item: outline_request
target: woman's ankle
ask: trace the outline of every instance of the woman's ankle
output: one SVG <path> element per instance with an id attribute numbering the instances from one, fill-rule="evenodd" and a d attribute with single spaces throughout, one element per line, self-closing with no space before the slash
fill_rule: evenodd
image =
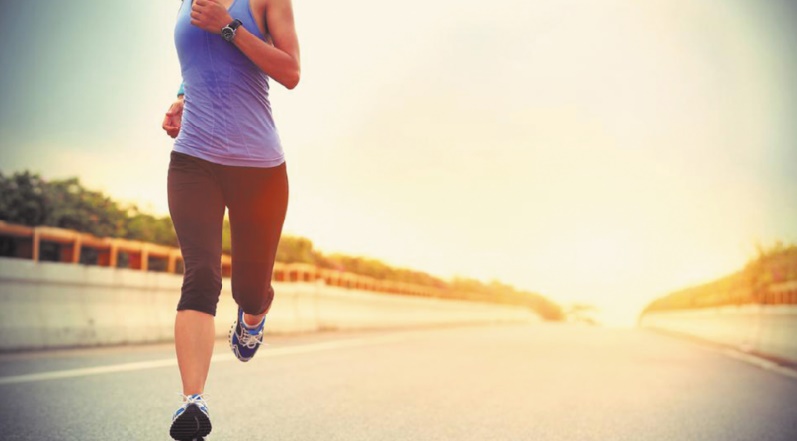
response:
<path id="1" fill-rule="evenodd" d="M 251 315 L 244 313 L 243 318 L 244 325 L 249 328 L 255 328 L 259 326 L 266 314 L 255 315 Z"/>

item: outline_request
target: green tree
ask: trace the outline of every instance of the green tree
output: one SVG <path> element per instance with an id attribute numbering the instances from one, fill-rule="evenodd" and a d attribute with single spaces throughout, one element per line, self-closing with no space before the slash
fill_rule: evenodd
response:
<path id="1" fill-rule="evenodd" d="M 282 235 L 277 251 L 277 261 L 287 263 L 297 263 L 316 264 L 318 254 L 314 249 L 313 242 L 306 238 L 297 236 Z"/>
<path id="2" fill-rule="evenodd" d="M 45 199 L 44 183 L 38 174 L 32 174 L 29 170 L 9 176 L 5 176 L 0 171 L 0 219 L 7 222 L 31 226 L 44 224 L 47 217 Z"/>
<path id="3" fill-rule="evenodd" d="M 169 216 L 158 217 L 145 213 L 140 212 L 137 207 L 133 206 L 127 212 L 126 230 L 127 230 L 126 238 L 134 240 L 148 241 L 168 246 L 177 247 L 178 245 L 177 237 L 171 220 Z"/>
<path id="4" fill-rule="evenodd" d="M 115 236 L 120 237 L 128 237 L 127 230 L 127 223 L 128 217 L 126 211 L 120 208 L 118 204 L 101 192 L 88 190 L 82 186 L 77 178 L 54 181 L 44 186 L 46 216 L 43 223 L 50 226 L 76 230 L 89 233 L 101 237 Z"/>

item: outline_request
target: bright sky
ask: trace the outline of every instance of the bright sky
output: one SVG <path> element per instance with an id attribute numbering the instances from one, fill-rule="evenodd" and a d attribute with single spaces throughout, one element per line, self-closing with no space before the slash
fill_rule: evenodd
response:
<path id="1" fill-rule="evenodd" d="M 311 238 L 322 251 L 365 255 L 447 277 L 460 275 L 504 281 L 564 303 L 581 302 L 597 305 L 606 324 L 631 324 L 641 308 L 653 298 L 683 286 L 709 280 L 739 268 L 753 253 L 755 242 L 797 241 L 797 85 L 797 13 L 788 1 L 722 0 L 616 0 L 542 1 L 406 0 L 402 2 L 293 0 L 302 51 L 303 79 L 294 92 L 274 84 L 272 100 L 288 160 L 292 194 L 285 231 Z M 0 167 L 5 173 L 29 168 L 51 178 L 78 176 L 88 185 L 161 214 L 166 214 L 165 178 L 171 141 L 159 127 L 181 80 L 172 35 L 179 1 L 119 2 L 29 0 L 3 3 L 0 22 L 9 37 L 0 40 Z"/>

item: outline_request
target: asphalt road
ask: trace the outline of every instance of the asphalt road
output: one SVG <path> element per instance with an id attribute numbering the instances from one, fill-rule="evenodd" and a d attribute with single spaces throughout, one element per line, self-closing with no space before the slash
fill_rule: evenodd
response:
<path id="1" fill-rule="evenodd" d="M 206 392 L 214 428 L 210 440 L 424 440 L 582 440 L 797 441 L 797 380 L 723 355 L 697 344 L 639 330 L 615 330 L 564 325 L 509 325 L 505 326 L 415 330 L 408 332 L 332 333 L 270 338 L 271 343 L 250 364 L 232 360 L 224 341 L 218 344 Z M 0 440 L 167 440 L 171 415 L 179 404 L 179 379 L 170 345 L 0 355 Z"/>

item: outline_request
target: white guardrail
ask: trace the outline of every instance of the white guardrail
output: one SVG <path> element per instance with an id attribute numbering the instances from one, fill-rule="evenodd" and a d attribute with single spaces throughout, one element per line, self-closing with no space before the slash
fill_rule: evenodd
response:
<path id="1" fill-rule="evenodd" d="M 797 305 L 753 305 L 727 306 L 713 308 L 649 312 L 640 318 L 639 325 L 643 327 L 692 336 L 711 342 L 733 347 L 740 350 L 785 361 L 791 363 L 797 363 Z"/>
<path id="2" fill-rule="evenodd" d="M 32 261 L 20 259 L 0 258 L 0 351 L 88 346 L 167 341 L 173 339 L 173 325 L 182 279 L 180 275 L 113 268 Z M 276 297 L 267 320 L 267 331 L 273 333 L 288 333 L 338 329 L 343 330 L 412 327 L 432 325 L 506 322 L 515 321 L 540 321 L 539 316 L 529 309 L 491 304 L 370 292 L 329 286 L 320 282 L 274 282 Z M 216 336 L 225 337 L 237 310 L 229 289 L 229 280 L 225 279 L 216 317 Z"/>

